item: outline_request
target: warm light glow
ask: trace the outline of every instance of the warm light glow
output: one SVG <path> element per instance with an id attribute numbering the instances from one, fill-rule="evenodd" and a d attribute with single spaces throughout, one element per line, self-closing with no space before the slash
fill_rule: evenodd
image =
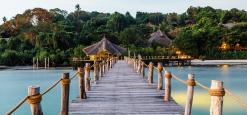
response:
<path id="1" fill-rule="evenodd" d="M 181 51 L 176 51 L 176 54 L 179 55 L 181 54 Z"/>
<path id="2" fill-rule="evenodd" d="M 230 48 L 229 45 L 230 44 L 228 44 L 224 42 L 223 42 L 220 48 L 223 50 L 226 50 Z"/>

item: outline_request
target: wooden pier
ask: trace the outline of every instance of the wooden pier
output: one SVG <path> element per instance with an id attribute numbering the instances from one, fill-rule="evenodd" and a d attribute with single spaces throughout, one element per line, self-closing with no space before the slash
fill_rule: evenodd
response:
<path id="1" fill-rule="evenodd" d="M 106 60 L 95 61 L 93 65 L 86 63 L 84 67 L 79 67 L 77 72 L 71 77 L 70 77 L 69 73 L 63 73 L 61 78 L 43 92 L 40 92 L 40 87 L 36 86 L 36 85 L 28 87 L 28 95 L 26 96 L 9 111 L 5 115 L 11 115 L 27 101 L 30 106 L 32 115 L 43 115 L 42 107 L 41 106 L 42 96 L 44 96 L 60 83 L 61 85 L 61 102 L 60 115 L 133 115 L 191 115 L 192 113 L 193 98 L 194 92 L 194 87 L 197 86 L 209 92 L 209 96 L 211 96 L 210 115 L 222 115 L 223 109 L 223 97 L 227 94 L 237 101 L 242 107 L 247 108 L 247 103 L 243 102 L 239 97 L 223 86 L 223 81 L 211 80 L 211 87 L 205 86 L 195 79 L 194 74 L 188 74 L 188 79 L 184 80 L 164 68 L 161 62 L 156 64 L 150 61 L 148 65 L 142 60 L 128 57 L 124 57 L 125 61 L 117 60 L 120 58 L 114 57 Z M 187 86 L 187 96 L 185 106 L 184 108 L 176 103 L 171 96 L 172 78 Z M 77 76 L 79 83 L 79 96 L 70 103 L 69 100 L 71 80 L 76 78 Z M 153 81 L 154 73 L 157 72 L 157 84 Z M 93 76 L 90 75 L 90 70 L 93 70 Z M 145 68 L 148 69 L 148 73 L 144 72 Z"/>
<path id="2" fill-rule="evenodd" d="M 155 84 L 148 85 L 147 80 L 133 70 L 126 62 L 122 61 L 118 61 L 111 70 L 108 71 L 97 83 L 91 86 L 91 91 L 87 91 L 87 99 L 82 99 L 78 98 L 72 101 L 69 106 L 69 114 L 74 115 L 133 115 L 144 115 L 142 114 L 149 115 L 178 115 L 182 115 L 184 110 L 184 109 L 173 100 L 166 102 L 163 99 L 164 94 L 164 90 L 157 90 Z"/>

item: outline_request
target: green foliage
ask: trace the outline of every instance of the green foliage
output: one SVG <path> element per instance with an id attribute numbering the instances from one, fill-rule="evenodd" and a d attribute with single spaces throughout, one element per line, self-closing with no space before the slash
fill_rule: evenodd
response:
<path id="1" fill-rule="evenodd" d="M 33 56 L 41 60 L 46 57 L 50 57 L 50 61 L 53 66 L 62 66 L 71 64 L 70 61 L 73 56 L 80 57 L 86 56 L 85 55 L 82 50 L 85 47 L 100 40 L 105 35 L 111 42 L 115 43 L 142 55 L 173 55 L 174 52 L 163 48 L 159 45 L 154 44 L 150 47 L 148 47 L 148 39 L 150 38 L 150 34 L 159 29 L 166 33 L 169 37 L 174 38 L 173 45 L 182 50 L 186 53 L 195 57 L 203 57 L 212 59 L 219 58 L 245 58 L 247 52 L 221 52 L 217 50 L 219 46 L 223 41 L 233 46 L 238 43 L 242 46 L 247 45 L 247 12 L 242 10 L 235 9 L 227 10 L 214 9 L 210 7 L 189 7 L 186 12 L 181 14 L 173 13 L 164 14 L 157 12 L 158 13 L 137 12 L 135 18 L 128 12 L 122 14 L 117 12 L 110 14 L 109 13 L 91 12 L 83 11 L 78 3 L 75 7 L 75 11 L 67 13 L 69 12 L 57 8 L 48 10 L 40 8 L 28 9 L 22 14 L 18 14 L 14 17 L 8 20 L 4 16 L 3 20 L 4 24 L 0 25 L 0 64 L 7 65 L 22 65 L 31 64 Z M 222 25 L 230 22 L 236 25 L 229 29 L 226 28 Z"/>

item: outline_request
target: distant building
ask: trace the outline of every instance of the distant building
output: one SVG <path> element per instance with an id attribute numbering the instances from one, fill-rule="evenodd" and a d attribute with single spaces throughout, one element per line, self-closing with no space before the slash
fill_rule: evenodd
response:
<path id="1" fill-rule="evenodd" d="M 171 43 L 172 42 L 170 38 L 164 33 L 159 29 L 160 30 L 158 30 L 155 32 L 151 34 L 151 36 L 148 41 L 151 46 L 153 43 L 158 44 L 165 47 L 169 47 L 169 46 Z"/>

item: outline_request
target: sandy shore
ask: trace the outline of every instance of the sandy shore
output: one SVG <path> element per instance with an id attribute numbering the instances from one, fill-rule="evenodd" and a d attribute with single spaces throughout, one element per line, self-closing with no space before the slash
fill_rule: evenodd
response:
<path id="1" fill-rule="evenodd" d="M 194 65 L 225 65 L 223 64 L 232 65 L 247 65 L 247 59 L 245 60 L 203 60 L 205 61 L 194 59 L 196 60 L 191 60 L 191 64 Z"/>

